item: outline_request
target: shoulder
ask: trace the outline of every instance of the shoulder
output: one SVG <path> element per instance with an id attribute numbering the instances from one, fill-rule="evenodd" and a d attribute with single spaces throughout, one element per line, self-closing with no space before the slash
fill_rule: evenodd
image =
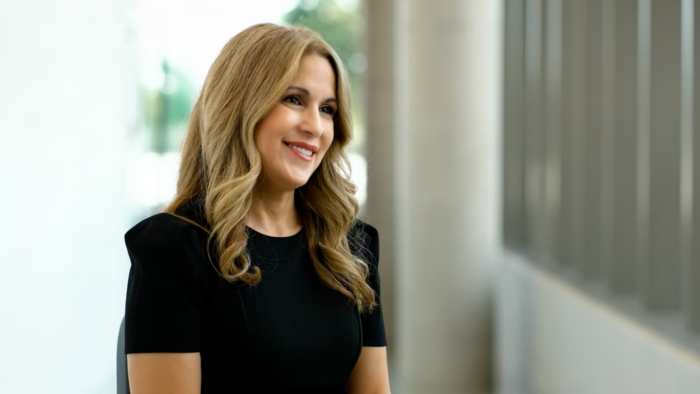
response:
<path id="1" fill-rule="evenodd" d="M 352 231 L 357 232 L 355 233 L 360 233 L 364 236 L 369 237 L 373 239 L 378 239 L 378 232 L 376 228 L 369 224 L 361 220 L 357 219 L 352 227 Z"/>
<path id="2" fill-rule="evenodd" d="M 177 216 L 167 213 L 159 213 L 141 221 L 128 230 L 124 236 L 127 245 L 137 246 L 167 244 L 172 245 L 173 240 L 182 240 L 191 239 L 194 235 L 195 239 L 202 230 L 193 224 Z"/>
<path id="3" fill-rule="evenodd" d="M 201 228 L 169 213 L 159 213 L 143 220 L 128 230 L 124 236 L 126 246 L 132 260 L 132 264 L 157 266 L 164 263 L 169 268 L 173 268 L 178 265 L 178 261 L 191 261 L 197 257 L 203 256 L 206 234 Z"/>
<path id="4" fill-rule="evenodd" d="M 378 264 L 379 256 L 379 237 L 377 229 L 371 225 L 361 220 L 357 219 L 351 228 L 348 235 L 348 240 L 353 254 L 369 263 L 374 265 Z"/>

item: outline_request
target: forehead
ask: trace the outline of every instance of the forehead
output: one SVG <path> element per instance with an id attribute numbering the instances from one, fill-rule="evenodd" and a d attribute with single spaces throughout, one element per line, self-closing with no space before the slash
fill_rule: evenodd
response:
<path id="1" fill-rule="evenodd" d="M 330 62 L 325 58 L 318 55 L 308 55 L 301 59 L 297 73 L 292 81 L 292 85 L 303 87 L 310 91 L 312 96 L 321 96 L 324 98 L 335 98 L 336 86 L 336 76 Z"/>

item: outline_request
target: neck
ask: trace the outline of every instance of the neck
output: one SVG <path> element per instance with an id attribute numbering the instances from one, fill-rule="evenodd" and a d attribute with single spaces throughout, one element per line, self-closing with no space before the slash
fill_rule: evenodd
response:
<path id="1" fill-rule="evenodd" d="M 294 204 L 294 190 L 277 191 L 258 185 L 253 192 L 253 200 L 251 208 L 246 219 L 246 225 L 256 231 L 266 235 L 278 237 L 290 236 L 298 233 L 301 229 L 301 222 Z"/>

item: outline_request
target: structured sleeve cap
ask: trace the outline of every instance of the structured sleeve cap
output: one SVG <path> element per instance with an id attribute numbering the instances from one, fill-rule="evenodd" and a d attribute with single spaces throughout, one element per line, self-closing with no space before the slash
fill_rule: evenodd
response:
<path id="1" fill-rule="evenodd" d="M 196 227 L 170 214 L 161 213 L 146 219 L 136 225 L 125 234 L 125 241 L 131 263 L 127 290 L 125 320 L 125 341 L 126 353 L 169 352 L 199 352 L 203 293 L 202 277 L 198 263 L 202 261 L 204 246 L 201 235 Z"/>
<path id="2" fill-rule="evenodd" d="M 363 346 L 387 346 L 382 307 L 380 277 L 378 269 L 379 265 L 379 237 L 377 229 L 370 225 L 362 221 L 358 220 L 354 227 L 351 235 L 353 247 L 353 253 L 369 265 L 369 274 L 367 280 L 368 283 L 375 293 L 376 307 L 370 312 L 363 313 L 362 318 L 363 340 Z"/>

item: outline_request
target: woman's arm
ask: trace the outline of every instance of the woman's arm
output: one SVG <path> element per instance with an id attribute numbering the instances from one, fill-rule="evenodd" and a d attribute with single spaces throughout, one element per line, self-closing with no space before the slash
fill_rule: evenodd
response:
<path id="1" fill-rule="evenodd" d="M 201 394 L 201 364 L 200 353 L 138 353 L 127 355 L 129 386 L 132 394 Z"/>
<path id="2" fill-rule="evenodd" d="M 161 213 L 140 222 L 125 234 L 125 241 L 131 262 L 127 292 L 125 314 L 125 349 L 131 394 L 201 394 L 201 371 L 200 346 L 203 292 L 205 287 L 201 279 L 200 262 L 207 258 L 201 250 L 200 229 L 169 214 Z"/>
<path id="3" fill-rule="evenodd" d="M 363 346 L 360 357 L 354 368 L 349 380 L 346 393 L 350 394 L 390 394 L 386 347 L 381 347 Z"/>

